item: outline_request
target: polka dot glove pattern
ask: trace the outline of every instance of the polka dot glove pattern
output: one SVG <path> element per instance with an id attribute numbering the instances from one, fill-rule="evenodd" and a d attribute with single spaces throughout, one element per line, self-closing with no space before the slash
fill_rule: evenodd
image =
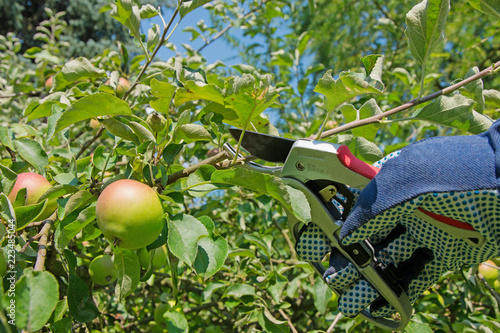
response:
<path id="1" fill-rule="evenodd" d="M 369 239 L 374 247 L 377 259 L 396 273 L 400 285 L 408 295 L 412 303 L 426 290 L 432 287 L 442 275 L 449 271 L 454 271 L 467 264 L 476 264 L 500 255 L 500 121 L 496 121 L 487 132 L 477 135 L 434 138 L 423 140 L 408 146 L 380 162 L 381 170 L 361 192 L 353 189 L 356 202 L 340 231 L 340 239 L 345 246 Z M 335 249 L 331 250 L 328 240 L 311 221 L 301 234 L 296 247 L 299 254 L 306 261 L 321 262 L 330 251 L 329 267 L 323 277 L 326 283 L 341 294 L 339 298 L 339 310 L 346 316 L 353 317 L 366 308 L 375 317 L 387 317 L 395 311 L 361 275 L 354 266 Z"/>
<path id="2" fill-rule="evenodd" d="M 499 254 L 500 248 L 497 237 L 491 237 L 491 235 L 500 235 L 500 222 L 496 216 L 500 216 L 500 193 L 496 190 L 474 191 L 426 194 L 392 208 L 377 216 L 353 232 L 342 241 L 347 245 L 369 238 L 375 248 L 377 258 L 385 265 L 395 264 L 401 277 L 400 285 L 405 289 L 412 303 L 426 290 L 433 286 L 444 273 L 457 270 L 465 264 L 473 264 L 482 262 Z M 394 313 L 394 309 L 384 301 L 379 299 L 379 295 L 373 287 L 364 280 L 354 266 L 334 250 L 330 258 L 330 267 L 323 278 L 332 288 L 344 291 L 339 300 L 339 310 L 347 316 L 352 317 L 371 304 L 370 311 L 374 317 L 384 317 Z M 478 243 L 476 238 L 469 239 L 467 234 L 460 238 L 460 231 L 452 234 L 429 222 L 429 218 L 421 214 L 415 215 L 418 208 L 438 214 L 446 215 L 461 221 L 466 221 L 482 235 L 489 235 Z M 486 223 L 494 219 L 495 223 Z"/>

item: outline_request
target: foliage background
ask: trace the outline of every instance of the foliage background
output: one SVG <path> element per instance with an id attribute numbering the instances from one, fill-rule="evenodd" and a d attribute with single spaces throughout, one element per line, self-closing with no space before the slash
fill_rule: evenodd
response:
<path id="1" fill-rule="evenodd" d="M 284 188 L 262 189 L 259 175 L 242 175 L 241 168 L 232 167 L 221 149 L 224 142 L 236 143 L 227 133 L 230 125 L 298 139 L 327 130 L 324 140 L 348 144 L 359 158 L 371 162 L 416 140 L 439 135 L 462 135 L 481 132 L 496 118 L 500 103 L 499 75 L 488 75 L 449 94 L 452 106 L 446 110 L 433 98 L 385 118 L 379 114 L 443 89 L 490 66 L 500 59 L 498 12 L 479 6 L 490 1 L 454 1 L 446 18 L 443 40 L 428 50 L 428 58 L 421 64 L 410 50 L 405 18 L 417 2 L 363 0 L 359 1 L 248 1 L 213 1 L 155 2 L 105 1 L 2 2 L 0 6 L 0 69 L 2 222 L 17 219 L 16 246 L 16 327 L 8 326 L 9 281 L 4 277 L 1 322 L 5 331 L 133 331 L 278 332 L 327 331 L 374 332 L 383 331 L 360 319 L 341 318 L 333 294 L 293 252 L 284 212 L 276 199 Z M 111 248 L 98 229 L 94 214 L 96 197 L 110 181 L 127 176 L 156 187 L 166 210 L 166 233 L 149 249 L 168 243 L 169 261 L 160 270 L 137 270 L 135 252 Z M 449 273 L 415 304 L 415 313 L 407 332 L 498 332 L 499 296 L 477 273 L 477 267 L 465 267 L 461 272 Z M 58 217 L 49 223 L 35 223 L 43 204 L 22 208 L 22 203 L 5 200 L 16 174 L 29 169 L 45 175 L 57 189 L 45 197 L 58 197 Z M 373 75 L 386 86 L 382 93 L 370 93 L 339 100 L 327 85 L 342 74 Z M 93 285 L 88 275 L 88 262 L 101 253 L 112 253 L 121 264 L 119 281 L 109 286 Z M 166 41 L 181 16 L 184 21 L 202 4 L 211 11 L 212 22 L 192 22 L 191 37 L 180 50 Z M 224 37 L 239 52 L 243 63 L 227 67 L 223 62 L 207 63 L 202 54 Z M 168 120 L 167 129 L 154 134 L 144 120 L 154 108 Z M 116 97 L 114 87 L 119 76 L 128 77 L 133 87 L 121 98 Z M 336 133 L 341 124 L 357 124 L 372 115 L 377 123 Z M 161 13 L 165 26 L 146 27 L 139 22 Z M 375 67 L 363 66 L 360 58 L 374 54 L 384 55 Z M 169 308 L 159 323 L 154 320 L 153 310 L 164 302 Z M 155 56 L 161 42 L 174 56 L 165 60 Z M 43 271 L 36 268 L 43 245 L 48 245 Z M 57 75 L 51 91 L 44 88 L 46 78 Z M 8 251 L 8 232 L 2 232 L 2 247 Z M 99 118 L 100 128 L 90 128 L 89 118 Z M 197 50 L 189 45 L 197 39 L 205 42 Z M 41 292 L 60 296 L 56 299 L 37 296 Z M 186 244 L 182 249 L 172 246 L 179 239 Z M 204 251 L 211 260 L 209 265 L 200 255 Z M 447 1 L 427 1 L 437 6 Z"/>

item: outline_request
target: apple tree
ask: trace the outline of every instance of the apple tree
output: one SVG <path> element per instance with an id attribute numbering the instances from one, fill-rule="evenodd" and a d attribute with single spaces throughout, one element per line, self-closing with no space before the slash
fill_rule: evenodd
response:
<path id="1" fill-rule="evenodd" d="M 5 332 L 122 332 L 222 332 L 383 331 L 359 318 L 343 318 L 337 309 L 336 298 L 312 269 L 295 254 L 284 208 L 305 222 L 310 205 L 276 177 L 244 169 L 245 162 L 256 159 L 243 151 L 227 130 L 232 127 L 296 139 L 309 138 L 345 144 L 361 159 L 371 163 L 415 140 L 438 135 L 478 134 L 490 126 L 500 107 L 498 40 L 500 9 L 495 1 L 457 1 L 459 8 L 469 8 L 465 21 L 448 1 L 429 0 L 415 3 L 360 1 L 366 8 L 334 1 L 179 1 L 169 18 L 160 8 L 130 0 L 117 0 L 104 5 L 100 11 L 128 30 L 129 38 L 93 57 L 66 58 L 60 49 L 67 38 L 65 14 L 47 8 L 48 19 L 40 23 L 34 36 L 41 44 L 21 52 L 22 40 L 12 32 L 0 36 L 0 205 L 1 276 L 0 323 Z M 412 332 L 497 331 L 500 317 L 499 276 L 475 265 L 445 276 L 415 304 L 415 314 L 407 330 Z M 197 22 L 184 30 L 203 43 L 197 50 L 186 42 L 183 53 L 168 41 L 179 23 L 203 6 L 212 13 L 212 23 Z M 207 64 L 202 51 L 222 37 L 242 50 L 243 63 L 230 66 L 220 61 Z M 243 154 L 233 159 L 222 147 L 227 141 Z M 163 60 L 157 55 L 161 48 L 170 48 L 175 56 Z M 340 33 L 330 45 L 324 38 L 336 26 Z M 470 63 L 462 56 L 473 48 L 477 63 Z M 162 23 L 145 27 L 146 20 L 159 16 Z M 496 270 L 499 262 L 492 260 L 485 265 Z M 257 40 L 255 44 L 244 44 L 245 37 Z M 318 12 L 335 13 L 332 17 L 318 16 Z M 362 17 L 377 24 L 365 25 Z"/>

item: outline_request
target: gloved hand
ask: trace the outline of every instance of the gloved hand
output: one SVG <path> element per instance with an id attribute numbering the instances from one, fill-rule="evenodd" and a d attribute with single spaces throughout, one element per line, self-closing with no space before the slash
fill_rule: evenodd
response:
<path id="1" fill-rule="evenodd" d="M 431 138 L 409 145 L 393 158 L 387 160 L 380 171 L 359 195 L 355 205 L 343 225 L 340 235 L 343 244 L 347 245 L 369 239 L 374 246 L 377 258 L 387 266 L 394 265 L 402 287 L 408 295 L 412 303 L 447 271 L 455 271 L 465 264 L 475 264 L 500 255 L 500 122 L 496 121 L 487 132 L 480 135 Z M 346 316 L 353 317 L 368 306 L 373 317 L 386 317 L 395 311 L 340 253 L 333 249 L 330 258 L 330 265 L 323 278 L 334 289 L 344 291 L 339 299 L 339 310 Z M 297 244 L 298 253 L 309 261 L 319 261 L 330 250 L 327 238 L 311 223 L 300 237 Z M 311 239 L 317 239 L 324 250 L 316 252 L 313 258 L 305 250 Z"/>

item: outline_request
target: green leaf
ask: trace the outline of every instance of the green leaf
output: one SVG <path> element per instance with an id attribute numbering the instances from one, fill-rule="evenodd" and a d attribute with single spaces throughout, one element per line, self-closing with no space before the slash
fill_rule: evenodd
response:
<path id="1" fill-rule="evenodd" d="M 340 135 L 338 138 L 338 143 L 347 145 L 350 151 L 357 157 L 364 161 L 371 162 L 375 162 L 383 158 L 383 154 L 379 147 L 374 143 L 368 140 L 363 137 L 354 137 L 350 135 Z"/>
<path id="2" fill-rule="evenodd" d="M 188 191 L 189 194 L 194 197 L 202 197 L 213 190 L 217 189 L 218 187 L 217 185 L 206 182 L 210 182 L 212 173 L 216 171 L 216 168 L 210 165 L 203 165 L 188 177 L 187 181 L 187 185 L 190 189 Z M 199 187 L 195 185 L 200 184 Z"/>
<path id="3" fill-rule="evenodd" d="M 301 222 L 307 222 L 310 218 L 310 208 L 305 198 L 303 193 L 290 187 L 285 185 L 281 179 L 275 176 L 265 174 L 242 168 L 236 168 L 228 170 L 219 170 L 213 173 L 211 178 L 212 182 L 235 185 L 246 188 L 260 194 L 265 194 L 275 199 L 296 216 Z"/>
<path id="4" fill-rule="evenodd" d="M 210 2 L 212 0 L 193 0 L 191 1 L 183 1 L 179 10 L 179 14 L 181 18 L 182 18 L 190 12 L 194 10 L 199 7 L 203 6 L 205 4 Z"/>
<path id="5" fill-rule="evenodd" d="M 105 116 L 124 115 L 131 115 L 132 113 L 128 104 L 124 101 L 112 95 L 103 93 L 95 93 L 97 94 L 88 95 L 80 99 L 70 106 L 60 117 L 57 122 L 54 134 L 75 123 L 97 117 Z"/>
<path id="6" fill-rule="evenodd" d="M 332 295 L 332 291 L 328 286 L 322 279 L 321 277 L 317 277 L 314 284 L 313 289 L 313 296 L 314 304 L 319 313 L 324 314 L 326 311 L 327 305 Z"/>
<path id="7" fill-rule="evenodd" d="M 342 72 L 337 80 L 332 77 L 332 70 L 328 70 L 319 81 L 314 91 L 322 94 L 326 97 L 325 104 L 326 108 L 329 112 L 334 110 L 342 104 L 357 96 L 368 93 L 375 93 L 379 94 L 383 92 L 383 88 L 379 86 L 378 82 L 373 82 L 372 78 L 367 78 L 364 74 L 351 72 Z"/>
<path id="8" fill-rule="evenodd" d="M 95 197 L 93 197 L 92 193 L 86 190 L 82 190 L 77 192 L 70 196 L 65 205 L 64 212 L 64 214 L 59 218 L 63 219 L 71 213 L 79 208 L 84 206 Z"/>
<path id="9" fill-rule="evenodd" d="M 231 284 L 227 289 L 223 296 L 224 297 L 229 297 L 240 298 L 240 297 L 249 295 L 251 296 L 255 296 L 255 288 L 252 286 L 245 284 L 240 284 L 234 283 L 236 284 Z"/>
<path id="10" fill-rule="evenodd" d="M 119 302 L 132 293 L 136 289 L 138 284 L 140 281 L 140 263 L 136 251 L 115 247 L 113 248 L 114 256 L 114 263 L 118 273 L 118 275 L 115 287 L 115 294 Z"/>
<path id="11" fill-rule="evenodd" d="M 150 129 L 139 123 L 134 121 L 129 121 L 128 125 L 137 136 L 141 142 L 148 141 L 150 141 L 155 142 L 156 141 L 155 137 L 151 131 Z"/>
<path id="12" fill-rule="evenodd" d="M 485 89 L 487 90 L 483 90 L 483 95 L 485 99 L 486 104 L 491 108 L 500 108 L 500 91 L 492 89 Z"/>
<path id="13" fill-rule="evenodd" d="M 156 79 L 152 79 L 150 83 L 151 87 L 151 92 L 154 96 L 158 98 L 150 101 L 150 105 L 158 112 L 165 113 L 163 114 L 168 114 L 171 102 L 173 97 L 175 93 L 178 88 L 170 83 L 168 82 L 161 82 Z"/>
<path id="14" fill-rule="evenodd" d="M 82 279 L 77 276 L 73 274 L 69 274 L 68 281 L 68 288 L 67 295 L 68 305 L 71 316 L 78 321 L 83 323 L 90 322 L 96 318 L 100 313 L 95 304 L 93 303 L 92 298 L 89 293 L 89 290 L 87 285 Z"/>
<path id="15" fill-rule="evenodd" d="M 141 14 L 139 9 L 132 0 L 117 0 L 114 4 L 113 9 L 109 15 L 125 26 L 130 30 L 130 34 L 136 38 L 140 38 L 140 28 Z"/>
<path id="16" fill-rule="evenodd" d="M 219 87 L 214 84 L 207 84 L 201 81 L 196 81 L 190 80 L 185 82 L 183 88 L 178 88 L 175 97 L 175 105 L 179 106 L 187 102 L 201 99 L 214 102 L 219 104 L 223 104 L 224 100 L 222 95 L 222 91 Z"/>
<path id="17" fill-rule="evenodd" d="M 47 200 L 36 204 L 24 206 L 15 207 L 14 210 L 15 212 L 17 225 L 16 226 L 16 230 L 21 230 L 25 226 L 30 223 L 35 221 L 39 215 L 43 212 L 47 204 Z"/>
<path id="18" fill-rule="evenodd" d="M 475 134 L 481 133 L 487 130 L 493 122 L 490 118 L 472 110 L 473 100 L 459 94 L 456 94 L 451 96 L 441 96 L 431 103 L 414 113 L 414 117 L 417 119 L 431 121 L 442 125 L 454 127 Z"/>
<path id="19" fill-rule="evenodd" d="M 243 74 L 243 77 L 232 77 L 226 80 L 223 93 L 224 101 L 224 106 L 233 110 L 238 116 L 240 122 L 244 125 L 251 121 L 255 125 L 254 119 L 260 115 L 265 110 L 273 104 L 278 95 L 276 88 L 271 85 L 272 75 L 267 75 L 257 78 L 250 74 Z"/>
<path id="20" fill-rule="evenodd" d="M 482 114 L 484 110 L 485 106 L 485 98 L 483 95 L 483 83 L 482 79 L 478 79 L 471 82 L 464 86 L 464 90 L 470 94 L 475 101 L 474 110 Z M 480 72 L 478 67 L 474 67 L 467 73 L 464 79 L 466 79 Z"/>
<path id="21" fill-rule="evenodd" d="M 165 162 L 168 165 L 173 164 L 176 158 L 183 149 L 184 148 L 184 144 L 178 144 L 172 143 L 174 144 L 168 144 L 163 151 L 163 158 Z"/>
<path id="22" fill-rule="evenodd" d="M 139 10 L 140 18 L 142 19 L 146 19 L 150 18 L 155 17 L 159 14 L 158 10 L 153 6 L 149 4 L 148 4 L 141 6 L 141 8 Z"/>
<path id="23" fill-rule="evenodd" d="M 65 215 L 71 218 L 67 220 L 62 220 L 57 229 L 55 237 L 56 241 L 56 247 L 61 254 L 63 251 L 74 237 L 84 228 L 95 220 L 95 206 L 91 205 L 78 213 L 78 214 L 75 220 L 74 215 L 76 214 L 67 214 Z"/>
<path id="24" fill-rule="evenodd" d="M 266 307 L 262 310 L 258 312 L 258 322 L 264 330 L 265 332 L 274 333 L 289 333 L 290 329 L 285 321 L 280 321 L 275 318 Z"/>
<path id="25" fill-rule="evenodd" d="M 130 127 L 124 124 L 118 120 L 114 118 L 109 118 L 101 120 L 101 121 L 109 132 L 113 135 L 126 140 L 131 141 L 139 145 L 139 139 L 135 133 L 130 129 Z"/>
<path id="26" fill-rule="evenodd" d="M 36 141 L 31 139 L 25 138 L 20 138 L 16 140 L 15 139 L 14 144 L 17 152 L 23 159 L 34 167 L 41 175 L 45 175 L 45 169 L 48 165 L 48 158 L 47 154 L 40 144 Z"/>
<path id="27" fill-rule="evenodd" d="M 269 245 L 260 237 L 248 234 L 245 234 L 243 235 L 246 240 L 260 248 L 264 253 L 267 257 L 267 258 L 271 258 L 271 249 Z"/>
<path id="28" fill-rule="evenodd" d="M 183 313 L 181 313 L 174 311 L 168 311 L 163 314 L 163 318 L 165 319 L 166 328 L 166 332 L 173 333 L 186 333 L 189 331 L 188 328 L 188 323 Z"/>
<path id="29" fill-rule="evenodd" d="M 203 276 L 205 280 L 217 273 L 224 263 L 228 255 L 228 244 L 226 240 L 219 236 L 214 237 L 205 237 L 199 240 L 197 255 L 194 262 L 194 268 L 199 275 Z"/>
<path id="30" fill-rule="evenodd" d="M 37 272 L 30 269 L 24 271 L 25 273 L 16 284 L 15 293 L 16 316 L 15 321 L 17 327 L 29 331 L 37 331 L 42 329 L 48 321 L 58 301 L 59 295 L 59 289 L 57 279 L 50 273 L 45 271 Z"/>
<path id="31" fill-rule="evenodd" d="M 3 193 L 9 194 L 12 190 L 14 186 L 17 179 L 17 174 L 13 171 L 7 167 L 0 164 L 0 192 Z"/>
<path id="32" fill-rule="evenodd" d="M 382 111 L 373 98 L 362 105 L 358 111 L 352 104 L 344 104 L 340 106 L 340 110 L 344 117 L 346 123 L 356 121 L 380 114 L 382 113 Z M 379 126 L 373 125 L 367 125 L 358 127 L 351 130 L 354 136 L 358 136 L 363 137 L 370 141 L 374 141 Z"/>
<path id="33" fill-rule="evenodd" d="M 424 64 L 433 50 L 444 38 L 444 30 L 445 24 L 450 8 L 450 0 L 429 0 L 421 2 L 412 8 L 406 15 L 406 28 L 405 33 L 408 39 L 411 54 L 422 64 Z"/>
<path id="34" fill-rule="evenodd" d="M 16 221 L 16 214 L 14 208 L 12 204 L 8 198 L 4 193 L 0 193 L 0 196 L 1 210 L 0 214 L 3 219 L 7 221 Z"/>
<path id="35" fill-rule="evenodd" d="M 177 126 L 174 133 L 176 143 L 178 143 L 182 141 L 187 144 L 198 141 L 211 141 L 212 137 L 208 131 L 204 126 L 196 124 L 184 124 L 186 125 Z"/>
<path id="36" fill-rule="evenodd" d="M 280 274 L 275 271 L 274 271 L 269 274 L 268 278 L 269 282 L 268 285 L 267 290 L 273 299 L 277 304 L 281 303 L 281 296 L 284 289 L 284 288 L 288 282 L 288 279 L 284 276 Z"/>
<path id="37" fill-rule="evenodd" d="M 191 267 L 192 267 L 197 255 L 198 249 L 198 241 L 202 238 L 208 236 L 208 232 L 206 228 L 202 223 L 192 216 L 185 214 L 178 214 L 168 221 L 168 240 L 167 242 L 171 253 Z"/>
<path id="38" fill-rule="evenodd" d="M 469 3 L 476 9 L 484 13 L 485 14 L 495 17 L 496 19 L 500 19 L 500 1 L 496 0 L 468 0 Z"/>
<path id="39" fill-rule="evenodd" d="M 60 91 L 65 89 L 68 85 L 73 84 L 78 81 L 83 79 L 92 78 L 106 78 L 106 72 L 92 65 L 88 59 L 83 57 L 78 58 L 70 61 L 65 64 L 59 73 L 54 76 L 52 91 Z"/>
<path id="40" fill-rule="evenodd" d="M 431 333 L 434 331 L 428 326 L 430 325 L 426 324 L 415 322 L 410 322 L 403 332 L 408 333 Z"/>

